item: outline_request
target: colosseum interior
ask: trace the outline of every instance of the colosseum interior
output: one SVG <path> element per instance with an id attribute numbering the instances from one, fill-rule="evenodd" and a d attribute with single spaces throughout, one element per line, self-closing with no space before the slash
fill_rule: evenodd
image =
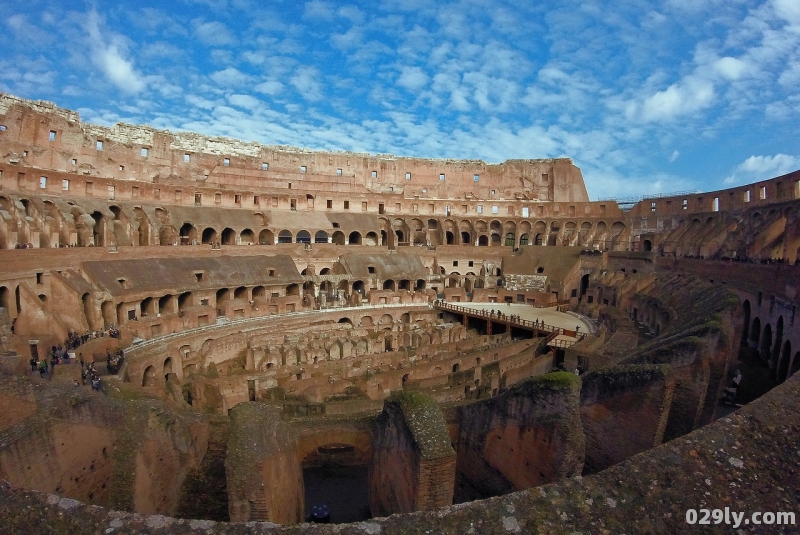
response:
<path id="1" fill-rule="evenodd" d="M 633 205 L 589 200 L 580 170 L 568 159 L 515 160 L 496 163 L 309 151 L 122 124 L 107 128 L 81 122 L 78 113 L 0 93 L 0 515 L 14 533 L 370 533 L 681 533 L 687 508 L 734 506 L 740 510 L 800 510 L 800 413 L 800 317 L 800 172 L 722 191 L 645 199 Z M 307 523 L 317 502 L 328 504 L 334 526 Z M 743 377 L 732 407 L 721 403 L 738 370 Z M 55 345 L 74 355 L 47 368 Z M 31 359 L 44 359 L 47 373 L 31 370 Z M 91 386 L 90 362 L 100 379 Z"/>

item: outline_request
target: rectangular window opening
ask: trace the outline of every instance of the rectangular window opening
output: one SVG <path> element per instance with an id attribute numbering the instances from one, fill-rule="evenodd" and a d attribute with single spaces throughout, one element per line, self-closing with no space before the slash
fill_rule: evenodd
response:
<path id="1" fill-rule="evenodd" d="M 63 179 L 62 182 L 62 190 L 65 191 L 69 191 L 69 180 L 65 179 Z"/>
<path id="2" fill-rule="evenodd" d="M 241 194 L 235 194 L 234 196 L 234 200 L 235 204 L 241 204 Z"/>
<path id="3" fill-rule="evenodd" d="M 406 172 L 405 175 L 405 179 L 407 180 L 411 180 L 411 174 L 410 172 Z"/>
<path id="4" fill-rule="evenodd" d="M 330 199 L 329 198 L 326 202 L 326 208 L 331 209 L 333 208 L 333 201 Z"/>
<path id="5" fill-rule="evenodd" d="M 52 130 L 49 133 L 49 141 L 54 142 L 56 139 L 57 132 Z"/>
<path id="6" fill-rule="evenodd" d="M 142 157 L 147 157 L 148 155 L 148 148 L 141 148 L 141 153 L 140 153 Z"/>
<path id="7" fill-rule="evenodd" d="M 479 182 L 480 178 L 480 175 L 476 174 L 475 174 L 473 178 L 474 182 Z"/>
<path id="8" fill-rule="evenodd" d="M 767 197 L 766 186 L 761 186 L 759 192 L 759 197 L 761 200 L 765 200 Z"/>
<path id="9" fill-rule="evenodd" d="M 493 205 L 491 210 L 492 212 L 492 214 L 497 214 L 499 212 L 499 208 L 498 205 Z"/>
<path id="10" fill-rule="evenodd" d="M 227 167 L 230 166 L 230 159 L 228 158 L 224 158 L 223 161 L 223 166 Z"/>
<path id="11" fill-rule="evenodd" d="M 189 163 L 191 159 L 191 155 L 187 153 L 188 154 L 184 154 L 184 163 Z"/>
<path id="12" fill-rule="evenodd" d="M 743 200 L 746 204 L 747 203 L 751 202 L 751 194 L 750 190 L 748 190 L 744 192 L 743 196 Z"/>
<path id="13" fill-rule="evenodd" d="M 377 171 L 375 170 L 374 169 L 371 173 L 372 178 L 377 178 Z"/>
<path id="14" fill-rule="evenodd" d="M 342 176 L 343 170 L 340 168 L 339 167 L 336 171 L 336 175 L 338 176 Z"/>
<path id="15" fill-rule="evenodd" d="M 259 206 L 260 204 L 260 197 L 256 195 L 256 196 L 253 197 L 253 205 L 255 206 Z"/>
<path id="16" fill-rule="evenodd" d="M 261 167 L 261 168 L 263 171 L 267 171 L 269 168 L 269 163 L 265 162 L 262 162 Z"/>
<path id="17" fill-rule="evenodd" d="M 350 205 L 349 200 L 345 200 L 347 201 L 343 201 L 343 209 L 348 210 L 349 210 Z"/>
<path id="18" fill-rule="evenodd" d="M 368 209 L 368 203 L 367 201 L 363 201 L 362 204 L 362 211 L 367 211 Z"/>
<path id="19" fill-rule="evenodd" d="M 715 197 L 713 201 L 713 211 L 718 212 L 719 210 L 719 198 L 717 197 Z"/>
<path id="20" fill-rule="evenodd" d="M 307 171 L 307 166 L 301 166 L 300 168 L 300 172 L 302 173 L 306 173 Z"/>
<path id="21" fill-rule="evenodd" d="M 45 189 L 47 185 L 47 177 L 45 176 L 41 176 L 39 180 L 39 186 L 41 189 Z"/>
<path id="22" fill-rule="evenodd" d="M 445 179 L 445 175 L 446 174 L 442 173 L 439 175 L 439 179 L 440 181 L 444 181 Z"/>
<path id="23" fill-rule="evenodd" d="M 103 150 L 103 141 L 101 140 L 97 140 L 96 143 L 96 150 L 101 151 Z"/>

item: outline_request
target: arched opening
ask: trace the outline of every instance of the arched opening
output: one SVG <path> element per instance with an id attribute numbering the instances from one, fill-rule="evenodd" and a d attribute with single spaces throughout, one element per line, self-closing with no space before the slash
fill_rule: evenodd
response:
<path id="1" fill-rule="evenodd" d="M 247 288 L 244 286 L 239 286 L 241 287 L 237 287 L 234 291 L 234 299 L 241 300 L 247 300 L 248 296 Z"/>
<path id="2" fill-rule="evenodd" d="M 150 364 L 144 371 L 142 381 L 142 386 L 147 387 L 152 386 L 156 384 L 156 371 L 154 366 Z"/>
<path id="3" fill-rule="evenodd" d="M 534 244 L 534 245 L 539 246 L 543 245 L 542 244 L 542 233 L 537 233 L 536 235 L 535 233 Z"/>
<path id="4" fill-rule="evenodd" d="M 800 371 L 800 351 L 796 352 L 792 360 L 790 368 L 789 376 L 791 376 Z"/>
<path id="5" fill-rule="evenodd" d="M 230 298 L 230 292 L 228 288 L 222 288 L 216 291 L 216 299 L 217 313 L 220 315 L 225 315 L 226 311 L 226 306 Z"/>
<path id="6" fill-rule="evenodd" d="M 760 345 L 761 349 L 760 350 L 761 359 L 764 361 L 769 361 L 770 357 L 770 352 L 772 344 L 773 338 L 772 326 L 768 323 L 766 323 L 763 329 Z"/>
<path id="7" fill-rule="evenodd" d="M 501 244 L 501 238 L 499 234 L 495 233 L 491 234 L 491 246 L 495 247 L 496 246 L 500 246 Z"/>
<path id="8" fill-rule="evenodd" d="M 114 305 L 112 301 L 104 301 L 101 305 L 101 309 L 103 320 L 103 326 L 105 329 L 110 328 L 111 325 L 115 323 L 116 319 L 115 313 L 116 314 Z"/>
<path id="9" fill-rule="evenodd" d="M 288 244 L 292 243 L 293 239 L 292 233 L 288 230 L 284 229 L 279 232 L 278 237 L 278 244 Z"/>
<path id="10" fill-rule="evenodd" d="M 252 291 L 252 296 L 253 300 L 260 299 L 266 299 L 266 290 L 264 286 L 258 285 L 260 286 L 255 286 Z"/>
<path id="11" fill-rule="evenodd" d="M 106 246 L 105 237 L 105 217 L 100 211 L 96 211 L 91 214 L 92 218 L 95 222 L 93 230 L 94 246 Z M 26 208 L 26 213 L 29 212 Z"/>
<path id="12" fill-rule="evenodd" d="M 332 236 L 332 243 L 334 244 L 341 245 L 345 245 L 345 236 L 343 232 L 341 231 L 335 231 Z"/>
<path id="13" fill-rule="evenodd" d="M 759 340 L 761 332 L 761 326 L 760 319 L 757 317 L 753 319 L 752 324 L 750 335 L 750 339 L 752 347 L 758 347 Z"/>
<path id="14" fill-rule="evenodd" d="M 184 312 L 186 308 L 193 306 L 193 300 L 191 292 L 185 292 L 179 295 L 178 302 L 178 309 L 179 313 Z"/>
<path id="15" fill-rule="evenodd" d="M 525 233 L 520 235 L 520 246 L 525 246 L 529 244 L 529 234 Z"/>
<path id="16" fill-rule="evenodd" d="M 216 230 L 212 227 L 208 227 L 203 230 L 201 237 L 202 244 L 212 244 L 216 243 L 218 239 L 217 237 L 218 235 Z"/>
<path id="17" fill-rule="evenodd" d="M 464 245 L 472 245 L 471 235 L 470 232 L 465 231 L 461 231 L 461 243 Z"/>
<path id="18" fill-rule="evenodd" d="M 365 286 L 363 281 L 359 280 L 353 282 L 353 291 L 359 293 L 362 297 L 366 297 L 365 290 Z"/>
<path id="19" fill-rule="evenodd" d="M 166 381 L 167 374 L 174 373 L 173 366 L 173 362 L 172 357 L 169 357 L 164 360 L 163 367 L 163 375 Z"/>
<path id="20" fill-rule="evenodd" d="M 378 244 L 378 235 L 374 232 L 368 232 L 364 238 L 363 244 L 369 246 L 377 246 Z"/>
<path id="21" fill-rule="evenodd" d="M 252 245 L 255 241 L 255 234 L 251 229 L 247 228 L 240 233 L 240 244 L 245 245 Z"/>
<path id="22" fill-rule="evenodd" d="M 326 231 L 320 230 L 315 233 L 315 235 L 314 239 L 315 243 L 328 243 L 328 235 Z"/>
<path id="23" fill-rule="evenodd" d="M 141 301 L 140 306 L 140 316 L 143 317 L 149 316 L 149 315 L 154 313 L 153 306 L 155 303 L 152 297 L 148 297 Z"/>
<path id="24" fill-rule="evenodd" d="M 274 234 L 271 230 L 267 229 L 262 229 L 259 234 L 259 245 L 274 245 Z"/>
<path id="25" fill-rule="evenodd" d="M 488 236 L 484 235 L 480 235 L 478 239 L 478 246 L 488 246 L 489 244 L 489 240 Z"/>
<path id="26" fill-rule="evenodd" d="M 749 300 L 745 300 L 742 305 L 743 316 L 744 316 L 742 333 L 741 340 L 745 341 L 748 339 L 750 324 L 751 306 Z"/>
<path id="27" fill-rule="evenodd" d="M 300 294 L 300 286 L 297 284 L 291 284 L 286 287 L 286 295 L 289 296 L 299 296 Z"/>
<path id="28" fill-rule="evenodd" d="M 644 240 L 642 243 L 642 250 L 645 252 L 651 252 L 652 250 L 652 242 L 649 240 Z"/>
<path id="29" fill-rule="evenodd" d="M 310 244 L 311 242 L 311 236 L 309 232 L 305 230 L 302 230 L 297 233 L 296 238 L 296 242 L 299 243 Z"/>
<path id="30" fill-rule="evenodd" d="M 396 291 L 396 286 L 395 281 L 391 279 L 388 279 L 383 282 L 383 289 L 386 290 Z"/>
<path id="31" fill-rule="evenodd" d="M 175 303 L 173 295 L 168 294 L 160 298 L 158 302 L 158 309 L 157 314 L 172 313 L 174 312 L 174 303 Z"/>
<path id="32" fill-rule="evenodd" d="M 195 227 L 190 223 L 184 223 L 181 227 L 179 232 L 180 240 L 181 245 L 191 245 L 195 243 L 197 238 L 197 232 Z"/>
<path id="33" fill-rule="evenodd" d="M 454 245 L 455 243 L 455 237 L 453 232 L 451 231 L 446 231 L 445 234 L 445 244 L 448 245 Z"/>
<path id="34" fill-rule="evenodd" d="M 362 241 L 361 242 L 362 238 L 360 233 L 356 231 L 354 231 L 349 234 L 348 241 L 349 245 L 361 245 Z"/>
<path id="35" fill-rule="evenodd" d="M 784 322 L 782 314 L 776 323 L 776 328 L 775 328 L 773 349 L 771 361 L 772 365 L 777 366 L 783 340 Z"/>
<path id="36" fill-rule="evenodd" d="M 235 243 L 236 233 L 233 229 L 229 228 L 224 228 L 221 235 L 221 241 L 222 245 L 234 245 Z"/>
<path id="37" fill-rule="evenodd" d="M 7 287 L 3 286 L 0 286 L 0 307 L 4 308 L 10 312 L 10 303 L 9 305 L 10 293 Z"/>
<path id="38" fill-rule="evenodd" d="M 580 294 L 581 298 L 585 294 L 588 289 L 589 283 L 589 274 L 586 274 L 581 277 L 580 288 Z"/>
<path id="39" fill-rule="evenodd" d="M 787 378 L 789 374 L 789 370 L 791 354 L 791 344 L 789 340 L 785 341 L 781 350 L 780 356 L 777 368 L 777 377 L 778 381 L 782 382 Z"/>
<path id="40" fill-rule="evenodd" d="M 416 291 L 420 291 L 425 289 L 426 287 L 426 281 L 423 279 L 418 279 L 416 282 L 414 289 Z"/>
<path id="41" fill-rule="evenodd" d="M 398 286 L 398 290 L 406 290 L 406 291 L 410 290 L 410 281 L 406 279 L 402 279 L 401 281 L 400 279 Z"/>
<path id="42" fill-rule="evenodd" d="M 511 232 L 509 232 L 505 234 L 505 246 L 511 247 L 515 246 L 515 234 Z"/>

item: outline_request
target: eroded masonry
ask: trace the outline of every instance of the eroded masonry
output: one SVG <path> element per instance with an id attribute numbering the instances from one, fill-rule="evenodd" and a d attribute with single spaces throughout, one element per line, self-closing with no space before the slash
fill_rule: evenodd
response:
<path id="1" fill-rule="evenodd" d="M 800 361 L 800 172 L 729 190 L 647 199 L 623 209 L 614 201 L 589 202 L 580 171 L 569 159 L 507 161 L 501 164 L 301 150 L 121 124 L 108 128 L 82 123 L 76 112 L 0 94 L 0 467 L 3 518 L 22 531 L 41 518 L 77 533 L 121 529 L 179 532 L 202 528 L 242 534 L 290 529 L 267 524 L 226 525 L 200 521 L 298 523 L 309 520 L 311 503 L 360 496 L 341 519 L 362 520 L 343 532 L 392 533 L 434 527 L 446 533 L 546 531 L 558 522 L 576 529 L 615 531 L 634 515 L 649 518 L 646 533 L 679 532 L 687 527 L 673 503 L 640 507 L 644 483 L 658 487 L 662 472 L 713 460 L 720 437 L 738 433 L 723 463 L 742 482 L 756 466 L 771 466 L 772 481 L 749 482 L 775 503 L 797 504 L 799 458 L 783 442 L 800 431 L 796 410 Z M 728 503 L 736 485 L 708 497 L 696 482 L 673 477 L 663 491 L 679 500 Z M 768 419 L 782 413 L 781 420 L 744 437 L 751 415 L 763 413 L 761 394 L 773 388 Z M 720 401 L 739 371 L 742 377 L 734 402 L 751 405 L 720 421 Z M 100 392 L 83 383 L 89 362 L 99 370 Z M 69 339 L 73 357 L 50 366 L 51 358 Z M 339 490 L 322 487 L 330 472 L 342 477 Z M 433 510 L 422 517 L 380 516 Z M 788 448 L 769 458 L 763 446 Z M 623 472 L 629 487 L 615 488 Z M 45 372 L 31 365 L 45 359 Z"/>

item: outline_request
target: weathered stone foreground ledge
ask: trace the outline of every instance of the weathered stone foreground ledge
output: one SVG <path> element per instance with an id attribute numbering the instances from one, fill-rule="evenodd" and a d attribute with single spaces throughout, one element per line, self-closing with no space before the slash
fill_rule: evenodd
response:
<path id="1" fill-rule="evenodd" d="M 141 534 L 270 534 L 329 533 L 377 535 L 439 533 L 449 534 L 566 533 L 600 534 L 751 533 L 798 533 L 800 526 L 742 526 L 735 532 L 730 525 L 690 526 L 684 522 L 686 509 L 725 508 L 750 514 L 759 511 L 793 511 L 800 520 L 800 373 L 755 402 L 724 419 L 678 439 L 638 455 L 599 474 L 495 498 L 432 511 L 393 516 L 354 524 L 278 526 L 268 523 L 231 524 L 200 520 L 184 520 L 114 511 L 43 493 L 27 491 L 0 484 L 0 533 Z"/>

